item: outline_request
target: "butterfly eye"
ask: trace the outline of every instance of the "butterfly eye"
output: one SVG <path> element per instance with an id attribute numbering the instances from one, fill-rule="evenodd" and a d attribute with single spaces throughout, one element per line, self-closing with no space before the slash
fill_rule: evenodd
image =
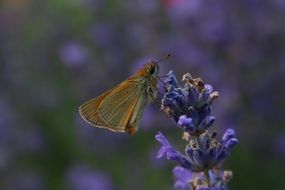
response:
<path id="1" fill-rule="evenodd" d="M 150 68 L 148 70 L 151 75 L 155 73 L 157 69 L 156 66 L 152 65 L 154 66 L 150 66 Z"/>

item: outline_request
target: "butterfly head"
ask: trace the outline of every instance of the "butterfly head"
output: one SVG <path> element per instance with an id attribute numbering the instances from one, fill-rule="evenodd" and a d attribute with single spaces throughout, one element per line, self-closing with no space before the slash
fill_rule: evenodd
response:
<path id="1" fill-rule="evenodd" d="M 153 61 L 150 63 L 145 65 L 145 68 L 149 75 L 152 76 L 157 76 L 157 74 L 159 70 L 159 66 L 157 62 Z"/>
<path id="2" fill-rule="evenodd" d="M 159 63 L 166 59 L 170 57 L 170 53 L 169 53 L 164 57 L 155 61 L 152 61 L 152 62 L 145 65 L 145 67 L 147 71 L 150 76 L 157 76 L 157 74 L 159 70 Z"/>

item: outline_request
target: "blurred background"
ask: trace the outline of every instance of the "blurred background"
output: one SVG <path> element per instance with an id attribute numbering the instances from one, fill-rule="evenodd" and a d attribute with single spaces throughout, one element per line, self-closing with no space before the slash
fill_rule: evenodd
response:
<path id="1" fill-rule="evenodd" d="M 0 190 L 78 190 L 173 189 L 174 178 L 171 170 L 177 163 L 155 158 L 159 145 L 154 138 L 157 131 L 162 131 L 176 148 L 183 152 L 184 142 L 181 138 L 181 132 L 174 125 L 159 109 L 159 100 L 146 109 L 138 133 L 134 136 L 93 128 L 84 122 L 78 114 L 78 106 L 84 102 L 99 95 L 128 77 L 149 60 L 161 57 L 170 52 L 173 56 L 161 64 L 161 76 L 173 69 L 179 79 L 185 72 L 190 72 L 193 77 L 202 77 L 206 83 L 212 84 L 216 90 L 220 92 L 220 98 L 213 103 L 213 114 L 216 118 L 215 129 L 221 134 L 230 127 L 235 129 L 240 142 L 224 165 L 225 169 L 234 171 L 234 177 L 230 183 L 230 189 L 273 189 L 280 190 L 285 188 L 285 122 L 284 118 L 285 76 L 285 0 L 124 0 L 51 0 L 47 1 L 27 0 L 2 0 L 0 4 L 0 152 Z"/>

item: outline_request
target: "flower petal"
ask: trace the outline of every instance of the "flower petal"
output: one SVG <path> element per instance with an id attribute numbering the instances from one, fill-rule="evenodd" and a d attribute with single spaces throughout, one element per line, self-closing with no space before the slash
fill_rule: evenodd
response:
<path id="1" fill-rule="evenodd" d="M 238 144 L 238 140 L 236 138 L 232 138 L 230 139 L 229 139 L 225 145 L 228 149 L 232 149 L 234 146 Z"/>
<path id="2" fill-rule="evenodd" d="M 224 134 L 222 138 L 222 143 L 225 143 L 230 139 L 235 137 L 235 133 L 234 129 L 227 129 L 227 130 Z"/>
<path id="3" fill-rule="evenodd" d="M 167 75 L 167 79 L 166 77 L 165 82 L 169 85 L 173 85 L 176 89 L 178 87 L 178 83 L 173 71 L 171 69 Z"/>
<path id="4" fill-rule="evenodd" d="M 158 133 L 155 137 L 157 141 L 161 143 L 162 147 L 160 149 L 157 154 L 157 158 L 159 158 L 163 157 L 163 155 L 167 154 L 168 148 L 169 150 L 170 145 L 168 141 L 164 135 L 160 132 L 158 132 Z"/>
<path id="5" fill-rule="evenodd" d="M 211 116 L 206 116 L 206 118 L 201 122 L 197 128 L 199 131 L 203 131 L 208 129 L 214 122 L 215 121 L 215 117 Z"/>
<path id="6" fill-rule="evenodd" d="M 187 118 L 186 115 L 181 115 L 179 118 L 178 125 L 179 125 L 184 128 L 184 130 L 189 132 L 191 133 L 195 132 L 195 128 L 194 124 L 192 120 L 192 118 Z"/>
<path id="7" fill-rule="evenodd" d="M 189 181 L 190 183 L 193 179 L 192 180 L 193 175 L 192 177 L 192 173 L 191 171 L 179 166 L 178 166 L 173 169 L 173 173 L 176 179 L 176 181 L 174 185 L 174 187 L 179 188 L 184 188 L 188 186 L 189 186 Z"/>

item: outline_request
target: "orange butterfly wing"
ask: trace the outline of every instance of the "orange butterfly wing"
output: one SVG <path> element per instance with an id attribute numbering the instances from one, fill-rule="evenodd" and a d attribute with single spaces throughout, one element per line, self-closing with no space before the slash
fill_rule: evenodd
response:
<path id="1" fill-rule="evenodd" d="M 81 116 L 90 124 L 94 126 L 102 128 L 106 128 L 112 131 L 119 132 L 123 132 L 127 131 L 130 133 L 134 133 L 132 130 L 133 127 L 137 128 L 137 126 L 129 126 L 131 120 L 134 116 L 134 111 L 139 109 L 143 109 L 145 107 L 139 108 L 136 106 L 144 106 L 144 104 L 138 104 L 142 99 L 142 86 L 139 78 L 132 77 L 121 83 L 112 89 L 104 93 L 98 97 L 87 102 L 80 106 L 79 111 Z"/>

